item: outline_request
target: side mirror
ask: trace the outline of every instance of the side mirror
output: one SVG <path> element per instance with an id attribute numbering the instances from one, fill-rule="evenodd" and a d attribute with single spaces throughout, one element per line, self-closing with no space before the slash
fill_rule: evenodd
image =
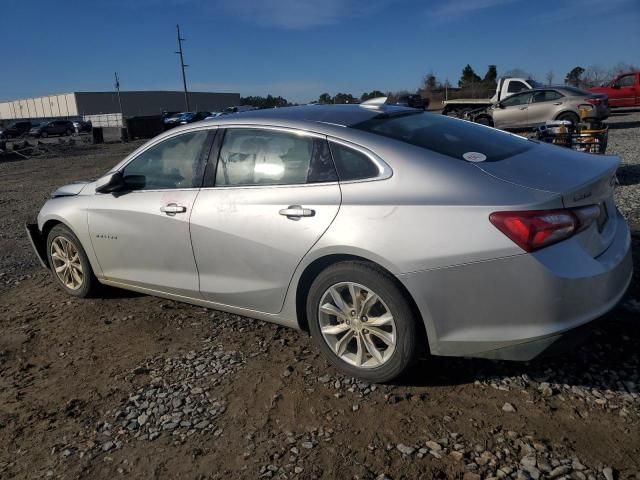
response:
<path id="1" fill-rule="evenodd" d="M 495 103 L 495 108 L 498 109 L 503 109 L 505 108 L 503 104 L 500 102 L 496 104 Z"/>
<path id="2" fill-rule="evenodd" d="M 115 192 L 122 189 L 125 184 L 123 176 L 120 171 L 116 171 L 101 178 L 96 181 L 95 191 L 99 193 L 110 193 Z"/>
<path id="3" fill-rule="evenodd" d="M 620 85 L 616 84 L 613 84 L 611 87 L 611 88 L 616 89 L 620 89 Z"/>

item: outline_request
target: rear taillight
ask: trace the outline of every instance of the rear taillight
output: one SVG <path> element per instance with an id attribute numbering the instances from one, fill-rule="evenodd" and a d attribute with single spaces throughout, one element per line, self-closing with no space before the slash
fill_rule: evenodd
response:
<path id="1" fill-rule="evenodd" d="M 585 101 L 595 106 L 597 106 L 601 104 L 602 103 L 602 99 L 598 98 L 586 98 Z"/>
<path id="2" fill-rule="evenodd" d="M 492 213 L 489 218 L 492 224 L 524 250 L 530 252 L 537 250 L 566 239 L 589 226 L 600 215 L 600 207 L 596 205 L 591 206 L 569 209 L 522 211 L 506 211 Z"/>

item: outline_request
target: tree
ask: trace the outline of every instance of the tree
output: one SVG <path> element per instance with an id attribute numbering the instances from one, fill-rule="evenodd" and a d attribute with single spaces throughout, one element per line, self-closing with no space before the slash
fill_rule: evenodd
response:
<path id="1" fill-rule="evenodd" d="M 514 68 L 504 72 L 504 76 L 507 77 L 516 77 L 526 79 L 534 79 L 534 77 L 531 73 L 524 70 L 520 68 Z"/>
<path id="2" fill-rule="evenodd" d="M 547 72 L 545 76 L 547 83 L 547 85 L 552 85 L 555 74 L 554 74 L 553 70 L 551 70 Z"/>
<path id="3" fill-rule="evenodd" d="M 462 76 L 458 82 L 458 86 L 462 88 L 474 86 L 475 84 L 479 84 L 482 80 L 475 72 L 471 66 L 467 64 L 462 71 Z"/>
<path id="4" fill-rule="evenodd" d="M 339 104 L 345 104 L 358 103 L 356 99 L 351 94 L 345 93 L 339 93 L 335 95 L 334 99 L 334 103 Z"/>
<path id="5" fill-rule="evenodd" d="M 371 99 L 381 97 L 385 97 L 386 95 L 382 92 L 378 90 L 372 90 L 372 91 L 367 93 L 367 92 L 363 93 L 360 98 L 361 101 L 365 101 Z"/>
<path id="6" fill-rule="evenodd" d="M 486 73 L 483 80 L 483 84 L 488 88 L 495 90 L 497 83 L 497 65 L 489 65 Z"/>
<path id="7" fill-rule="evenodd" d="M 619 62 L 611 68 L 608 73 L 608 76 L 611 80 L 621 74 L 628 73 L 640 70 L 640 67 L 630 64 L 623 62 Z"/>
<path id="8" fill-rule="evenodd" d="M 581 75 L 585 72 L 584 68 L 578 66 L 573 68 L 570 72 L 568 72 L 565 78 L 565 84 L 574 86 L 579 88 L 581 81 Z"/>
<path id="9" fill-rule="evenodd" d="M 333 97 L 327 93 L 324 93 L 319 96 L 318 103 L 323 104 L 332 104 L 333 102 Z"/>
<path id="10" fill-rule="evenodd" d="M 289 105 L 289 102 L 284 98 L 280 96 L 275 97 L 270 94 L 266 97 L 258 96 L 254 96 L 242 97 L 240 100 L 241 105 L 248 105 L 253 106 L 259 108 L 266 108 L 283 107 Z"/>
<path id="11" fill-rule="evenodd" d="M 584 70 L 583 77 L 583 85 L 589 87 L 593 87 L 602 85 L 606 80 L 610 80 L 609 74 L 605 69 L 598 65 L 591 65 Z"/>

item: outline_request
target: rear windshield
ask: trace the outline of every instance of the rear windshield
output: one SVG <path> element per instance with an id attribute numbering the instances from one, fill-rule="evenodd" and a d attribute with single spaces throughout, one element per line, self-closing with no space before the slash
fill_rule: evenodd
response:
<path id="1" fill-rule="evenodd" d="M 382 114 L 350 127 L 387 137 L 430 150 L 457 159 L 464 160 L 463 155 L 474 152 L 480 153 L 486 157 L 486 161 L 498 161 L 518 154 L 532 148 L 532 144 L 523 138 L 469 122 L 450 118 L 444 115 L 422 112 L 411 112 L 398 115 Z"/>

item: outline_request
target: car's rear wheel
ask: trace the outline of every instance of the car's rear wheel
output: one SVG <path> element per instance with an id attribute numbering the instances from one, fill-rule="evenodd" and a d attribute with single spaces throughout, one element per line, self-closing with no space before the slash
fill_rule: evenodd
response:
<path id="1" fill-rule="evenodd" d="M 566 112 L 561 114 L 557 117 L 558 122 L 559 121 L 570 121 L 573 125 L 577 125 L 580 121 L 580 120 L 577 114 L 570 112 Z"/>
<path id="2" fill-rule="evenodd" d="M 72 136 L 73 134 L 73 130 L 69 129 L 67 129 L 65 133 L 66 133 L 67 136 Z"/>
<path id="3" fill-rule="evenodd" d="M 82 297 L 90 296 L 97 289 L 98 283 L 95 277 L 85 252 L 76 236 L 65 226 L 60 224 L 53 227 L 47 237 L 47 253 L 50 268 L 55 279 L 65 292 L 73 296 Z"/>
<path id="4" fill-rule="evenodd" d="M 311 286 L 307 304 L 307 316 L 312 337 L 319 348 L 332 363 L 349 375 L 374 382 L 387 382 L 401 375 L 417 356 L 418 348 L 418 325 L 411 307 L 402 291 L 389 274 L 374 265 L 362 262 L 349 261 L 332 265 L 320 273 Z"/>
<path id="5" fill-rule="evenodd" d="M 40 134 L 41 137 L 44 138 L 48 137 L 48 133 L 46 131 L 42 131 Z"/>

